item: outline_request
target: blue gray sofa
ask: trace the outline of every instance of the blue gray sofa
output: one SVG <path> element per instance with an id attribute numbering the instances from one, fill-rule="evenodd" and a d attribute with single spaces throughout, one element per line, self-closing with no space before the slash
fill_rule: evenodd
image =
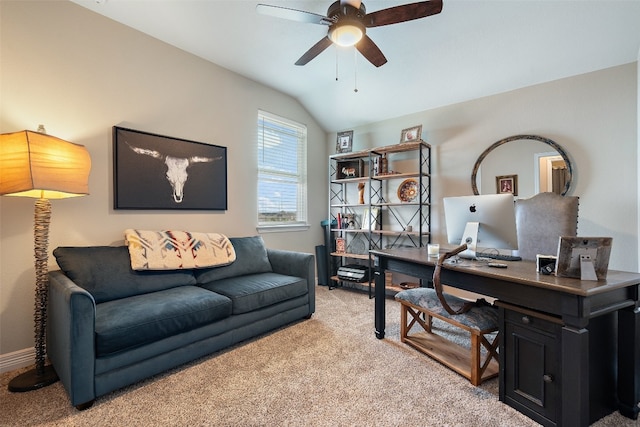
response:
<path id="1" fill-rule="evenodd" d="M 237 260 L 228 266 L 190 270 L 150 271 L 132 271 L 127 246 L 59 247 L 53 251 L 60 269 L 49 273 L 50 284 L 47 325 L 47 354 L 75 407 L 82 410 L 90 407 L 97 397 L 237 343 L 304 318 L 310 318 L 315 309 L 314 255 L 266 248 L 261 237 L 231 237 Z"/>

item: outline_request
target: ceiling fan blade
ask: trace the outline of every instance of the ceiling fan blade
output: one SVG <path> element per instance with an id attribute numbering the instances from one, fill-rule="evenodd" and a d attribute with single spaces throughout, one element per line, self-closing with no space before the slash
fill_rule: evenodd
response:
<path id="1" fill-rule="evenodd" d="M 440 13 L 442 9 L 442 0 L 431 0 L 392 7 L 367 14 L 364 21 L 366 27 L 374 27 L 388 25 L 412 20 L 422 18 Z"/>
<path id="2" fill-rule="evenodd" d="M 375 66 L 379 67 L 383 65 L 388 61 L 382 52 L 374 42 L 366 34 L 356 45 L 357 50 L 370 62 Z"/>
<path id="3" fill-rule="evenodd" d="M 305 65 L 321 53 L 330 46 L 332 45 L 332 41 L 327 37 L 326 36 L 308 50 L 295 64 L 299 66 Z"/>
<path id="4" fill-rule="evenodd" d="M 296 21 L 306 23 L 328 25 L 333 22 L 325 16 L 309 12 L 288 8 L 270 5 L 258 4 L 256 7 L 256 12 L 264 15 Z"/>

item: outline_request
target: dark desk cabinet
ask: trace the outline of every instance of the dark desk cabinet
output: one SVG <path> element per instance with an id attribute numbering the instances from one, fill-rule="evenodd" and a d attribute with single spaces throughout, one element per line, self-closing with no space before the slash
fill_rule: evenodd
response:
<path id="1" fill-rule="evenodd" d="M 443 266 L 442 281 L 452 287 L 493 297 L 500 310 L 500 400 L 546 426 L 586 427 L 616 410 L 629 419 L 637 420 L 640 410 L 640 273 L 609 270 L 606 281 L 583 281 L 579 279 L 540 275 L 531 261 L 510 262 L 507 269 L 492 269 L 481 263 L 468 262 Z M 426 248 L 399 248 L 370 251 L 375 257 L 375 335 L 382 340 L 385 334 L 385 272 L 401 272 L 427 281 L 433 277 L 436 261 L 428 256 Z"/>
<path id="2" fill-rule="evenodd" d="M 503 337 L 500 343 L 500 400 L 545 426 L 555 426 L 562 425 L 562 381 L 581 382 L 582 378 L 563 378 L 561 362 L 562 358 L 562 322 L 559 318 L 520 307 L 499 302 Z M 616 367 L 615 363 L 616 347 L 615 335 L 610 332 L 616 330 L 615 315 L 609 314 L 590 319 L 590 343 L 588 352 L 590 385 L 589 390 L 589 422 L 592 423 L 615 410 L 616 381 Z"/>
<path id="3" fill-rule="evenodd" d="M 561 327 L 560 320 L 531 311 L 508 305 L 501 305 L 501 323 L 503 327 L 503 335 L 500 344 L 500 400 L 517 409 L 543 425 L 556 426 L 559 418 L 561 387 L 561 370 L 560 351 Z"/>

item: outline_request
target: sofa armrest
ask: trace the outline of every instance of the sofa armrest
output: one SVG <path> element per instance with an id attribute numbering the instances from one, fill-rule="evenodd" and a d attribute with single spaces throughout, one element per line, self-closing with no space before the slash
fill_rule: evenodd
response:
<path id="1" fill-rule="evenodd" d="M 60 271 L 51 271 L 49 275 L 49 295 L 47 317 L 47 353 L 70 398 L 72 405 L 77 406 L 92 402 L 95 398 L 95 345 L 94 341 L 95 333 L 95 301 L 90 293 L 78 286 Z"/>
<path id="2" fill-rule="evenodd" d="M 274 272 L 287 275 L 305 278 L 307 281 L 310 308 L 309 317 L 315 312 L 315 268 L 314 257 L 312 254 L 300 252 L 272 249 L 267 248 L 267 254 Z"/>

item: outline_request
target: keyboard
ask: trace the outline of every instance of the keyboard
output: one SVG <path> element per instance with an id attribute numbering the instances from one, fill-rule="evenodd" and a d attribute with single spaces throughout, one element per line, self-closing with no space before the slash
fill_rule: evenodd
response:
<path id="1" fill-rule="evenodd" d="M 505 261 L 521 261 L 522 259 L 520 256 L 508 255 L 496 253 L 481 253 L 476 255 L 477 259 L 481 259 L 486 258 L 494 260 Z"/>

